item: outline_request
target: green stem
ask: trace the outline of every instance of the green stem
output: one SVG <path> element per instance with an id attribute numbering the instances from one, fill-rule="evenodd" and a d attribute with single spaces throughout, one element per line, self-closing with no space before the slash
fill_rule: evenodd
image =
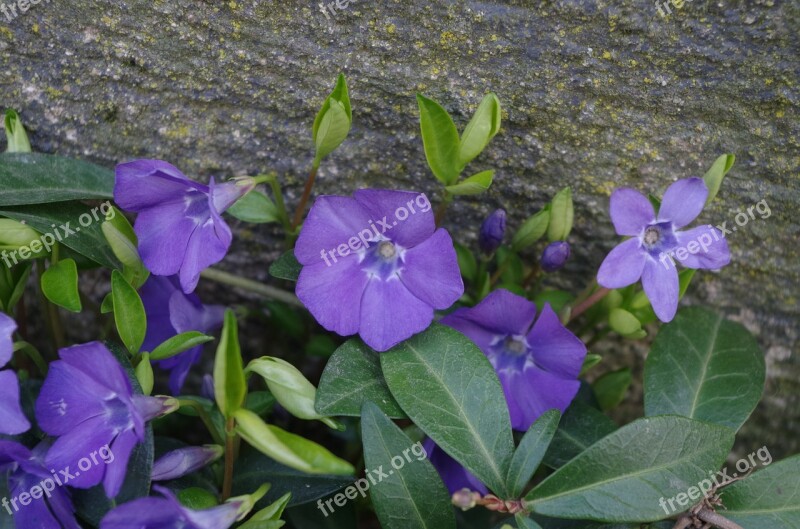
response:
<path id="1" fill-rule="evenodd" d="M 235 457 L 236 435 L 234 431 L 235 427 L 235 419 L 232 417 L 227 419 L 225 431 L 226 436 L 225 443 L 225 451 L 224 472 L 222 494 L 221 498 L 224 503 L 231 495 L 232 491 L 233 469 Z"/>
<path id="2" fill-rule="evenodd" d="M 288 237 L 292 230 L 287 210 L 285 204 L 282 191 L 278 180 L 273 175 L 269 181 L 272 191 L 276 206 L 277 206 L 284 229 Z"/>
<path id="3" fill-rule="evenodd" d="M 310 197 L 320 163 L 319 159 L 315 158 L 310 172 L 308 176 L 300 202 L 295 213 L 291 227 L 291 231 L 294 232 L 301 223 L 304 215 L 307 203 Z"/>
<path id="4" fill-rule="evenodd" d="M 48 366 L 41 355 L 41 353 L 31 344 L 25 341 L 18 341 L 13 344 L 13 352 L 22 351 L 32 360 L 43 377 L 46 376 L 48 370 Z"/>
<path id="5" fill-rule="evenodd" d="M 436 227 L 439 227 L 444 219 L 448 205 L 453 201 L 453 196 L 450 192 L 445 189 L 443 193 L 442 201 L 436 211 L 435 216 L 435 223 Z"/>
<path id="6" fill-rule="evenodd" d="M 267 298 L 277 300 L 293 306 L 302 307 L 304 306 L 296 296 L 291 293 L 284 290 L 241 277 L 213 268 L 208 268 L 201 273 L 201 276 L 207 279 L 232 286 L 244 289 Z"/>

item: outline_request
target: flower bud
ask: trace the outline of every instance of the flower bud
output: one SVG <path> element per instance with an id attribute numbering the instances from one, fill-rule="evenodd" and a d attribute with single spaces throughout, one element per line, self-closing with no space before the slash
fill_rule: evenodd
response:
<path id="1" fill-rule="evenodd" d="M 561 268 L 569 258 L 570 252 L 570 245 L 565 241 L 557 241 L 548 245 L 544 250 L 540 261 L 542 269 L 546 272 L 553 272 Z"/>
<path id="2" fill-rule="evenodd" d="M 498 209 L 486 218 L 481 226 L 478 240 L 481 251 L 488 255 L 494 253 L 501 244 L 505 233 L 506 221 L 506 212 L 502 209 Z"/>
<path id="3" fill-rule="evenodd" d="M 216 445 L 206 445 L 202 446 L 192 446 L 174 450 L 167 453 L 157 460 L 154 464 L 151 473 L 151 479 L 154 481 L 163 481 L 175 479 L 189 474 L 196 471 L 217 460 L 223 455 L 224 451 L 223 447 Z"/>
<path id="4" fill-rule="evenodd" d="M 9 109 L 6 112 L 4 123 L 7 140 L 7 152 L 12 153 L 24 153 L 31 152 L 31 146 L 25 129 L 16 111 Z"/>
<path id="5" fill-rule="evenodd" d="M 475 507 L 481 498 L 480 494 L 464 487 L 463 489 L 459 490 L 452 494 L 451 501 L 452 505 L 464 511 L 466 511 Z"/>

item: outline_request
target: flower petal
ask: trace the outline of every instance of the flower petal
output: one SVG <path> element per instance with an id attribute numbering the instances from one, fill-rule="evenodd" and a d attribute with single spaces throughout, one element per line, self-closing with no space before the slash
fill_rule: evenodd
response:
<path id="1" fill-rule="evenodd" d="M 13 354 L 13 334 L 17 327 L 15 320 L 9 316 L 3 313 L 0 313 L 0 367 L 5 366 L 10 361 Z"/>
<path id="2" fill-rule="evenodd" d="M 558 376 L 569 379 L 576 379 L 580 373 L 587 352 L 585 344 L 563 325 L 548 303 L 544 307 L 527 338 L 535 364 L 540 368 Z"/>
<path id="3" fill-rule="evenodd" d="M 694 177 L 679 180 L 670 185 L 664 194 L 658 216 L 660 221 L 671 221 L 675 229 L 680 228 L 692 222 L 702 211 L 708 195 L 708 188 L 702 179 Z"/>
<path id="4" fill-rule="evenodd" d="M 142 259 L 148 270 L 157 275 L 171 276 L 178 273 L 183 262 L 189 240 L 198 224 L 196 220 L 186 216 L 186 205 L 182 201 L 167 202 L 155 207 L 146 209 L 139 213 L 134 225 L 134 229 L 139 241 L 138 249 Z"/>
<path id="5" fill-rule="evenodd" d="M 210 217 L 197 226 L 189 238 L 179 275 L 181 287 L 186 294 L 191 293 L 196 287 L 202 270 L 222 260 L 228 252 L 232 239 L 232 234 L 227 224 L 214 210 L 210 210 Z"/>
<path id="6" fill-rule="evenodd" d="M 465 335 L 481 349 L 484 354 L 491 359 L 495 355 L 491 346 L 497 334 L 499 333 L 485 327 L 470 317 L 470 312 L 476 309 L 464 308 L 460 308 L 442 318 L 439 323 L 449 326 Z"/>
<path id="7" fill-rule="evenodd" d="M 70 486 L 78 488 L 89 488 L 98 484 L 102 481 L 107 465 L 97 457 L 98 465 L 89 460 L 91 464 L 87 470 L 79 469 L 79 462 L 83 459 L 89 459 L 92 452 L 97 453 L 102 447 L 111 444 L 116 434 L 105 424 L 106 418 L 102 416 L 98 416 L 85 421 L 84 423 L 59 437 L 48 451 L 45 460 L 46 467 L 51 469 L 64 470 L 73 476 L 65 483 Z M 62 480 L 67 478 L 63 475 Z"/>
<path id="8" fill-rule="evenodd" d="M 648 198 L 636 190 L 629 188 L 619 188 L 612 193 L 610 200 L 610 215 L 616 231 L 620 235 L 632 236 L 640 234 L 645 226 L 655 221 L 655 215 L 653 207 Z"/>
<path id="9" fill-rule="evenodd" d="M 442 322 L 455 328 L 470 337 L 468 332 L 459 328 L 470 329 L 465 325 L 457 322 L 457 318 L 492 331 L 493 335 L 501 334 L 514 335 L 524 335 L 529 331 L 536 313 L 536 307 L 534 303 L 505 289 L 499 289 L 492 292 L 473 308 L 469 309 L 461 309 L 443 318 Z"/>
<path id="10" fill-rule="evenodd" d="M 151 274 L 139 290 L 140 297 L 144 306 L 147 319 L 146 335 L 141 350 L 151 351 L 163 342 L 178 333 L 171 322 L 170 299 L 175 292 L 183 295 L 178 288 L 177 278 L 173 276 L 159 276 Z"/>
<path id="11" fill-rule="evenodd" d="M 107 463 L 100 461 L 105 467 L 105 475 L 103 479 L 104 490 L 108 498 L 113 498 L 118 495 L 126 476 L 128 464 L 132 451 L 139 440 L 133 431 L 124 431 L 119 434 L 110 447 L 110 451 L 113 455 L 113 460 L 109 459 Z"/>
<path id="12" fill-rule="evenodd" d="M 0 433 L 12 435 L 20 434 L 28 430 L 31 426 L 20 406 L 20 392 L 19 385 L 16 373 L 10 370 L 0 371 Z"/>
<path id="13" fill-rule="evenodd" d="M 364 291 L 361 306 L 361 320 L 359 328 L 359 334 L 366 344 L 380 352 L 385 351 L 402 341 L 426 329 L 433 320 L 433 308 L 412 294 L 398 278 L 393 277 L 388 280 L 373 279 L 368 282 Z"/>
<path id="14" fill-rule="evenodd" d="M 597 280 L 600 285 L 607 288 L 621 288 L 637 282 L 641 276 L 647 257 L 638 238 L 632 238 L 617 245 L 606 257 L 602 263 L 597 275 Z"/>
<path id="15" fill-rule="evenodd" d="M 181 511 L 172 503 L 166 499 L 153 497 L 145 497 L 136 499 L 114 508 L 105 515 L 100 524 L 100 529 L 161 529 L 174 527 L 181 517 Z"/>
<path id="16" fill-rule="evenodd" d="M 318 322 L 326 329 L 343 336 L 357 334 L 360 325 L 361 299 L 368 280 L 366 273 L 362 271 L 358 259 L 345 259 L 328 266 L 322 262 L 304 266 L 300 273 L 296 287 L 296 294 Z"/>
<path id="17" fill-rule="evenodd" d="M 436 231 L 434 216 L 431 204 L 426 195 L 415 192 L 377 189 L 363 189 L 355 192 L 354 197 L 371 215 L 371 219 L 381 231 L 385 230 L 384 236 L 406 248 L 410 248 L 428 239 Z M 388 226 L 381 227 L 379 221 L 385 222 Z"/>
<path id="18" fill-rule="evenodd" d="M 159 205 L 169 201 L 178 200 L 188 191 L 194 189 L 205 190 L 206 186 L 191 181 L 179 170 L 169 163 L 158 160 L 143 159 L 116 165 L 115 176 L 114 201 L 125 211 L 139 211 Z"/>
<path id="19" fill-rule="evenodd" d="M 463 283 L 452 240 L 445 229 L 439 229 L 427 240 L 405 252 L 403 268 L 399 275 L 406 287 L 417 297 L 437 309 L 444 309 L 449 307 L 459 299 L 464 291 Z"/>
<path id="20" fill-rule="evenodd" d="M 83 431 L 82 423 L 97 417 L 103 417 L 106 411 L 103 401 L 114 396 L 114 392 L 82 371 L 63 361 L 56 361 L 51 364 L 35 406 L 35 413 L 40 427 L 47 433 L 54 436 L 63 435 L 75 429 Z"/>
<path id="21" fill-rule="evenodd" d="M 83 372 L 111 390 L 122 396 L 129 397 L 133 391 L 130 381 L 122 367 L 105 345 L 99 342 L 91 342 L 60 349 L 59 356 L 64 362 Z"/>
<path id="22" fill-rule="evenodd" d="M 567 380 L 529 364 L 523 371 L 502 370 L 498 373 L 507 401 L 513 430 L 527 431 L 536 419 L 547 410 L 554 408 L 558 409 L 563 413 L 572 401 L 578 391 L 580 384 L 578 380 Z"/>
<path id="23" fill-rule="evenodd" d="M 366 240 L 371 240 L 376 237 L 369 223 L 370 219 L 369 214 L 357 201 L 350 197 L 336 196 L 320 196 L 314 203 L 304 223 L 294 249 L 295 256 L 302 265 L 312 265 L 324 262 L 322 252 L 332 251 L 337 259 L 341 259 L 335 250 L 341 245 L 347 245 L 352 238 L 358 238 L 362 231 Z M 358 245 L 363 244 L 358 240 Z"/>
<path id="24" fill-rule="evenodd" d="M 670 322 L 676 313 L 679 299 L 679 285 L 678 274 L 674 264 L 669 259 L 658 261 L 648 258 L 642 276 L 642 283 L 646 294 L 657 317 L 663 322 Z"/>
<path id="25" fill-rule="evenodd" d="M 704 225 L 685 231 L 675 233 L 677 245 L 687 250 L 688 255 L 682 259 L 683 252 L 671 254 L 687 268 L 718 269 L 730 263 L 730 252 L 726 240 L 719 230 L 710 225 Z"/>

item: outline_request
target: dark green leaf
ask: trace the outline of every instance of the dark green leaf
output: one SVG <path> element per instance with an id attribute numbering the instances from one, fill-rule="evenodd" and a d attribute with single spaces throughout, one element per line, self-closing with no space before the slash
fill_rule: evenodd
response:
<path id="1" fill-rule="evenodd" d="M 118 270 L 112 270 L 112 294 L 114 318 L 119 336 L 131 354 L 138 353 L 144 340 L 147 327 L 146 315 L 143 304 L 139 295 Z"/>
<path id="2" fill-rule="evenodd" d="M 456 127 L 447 111 L 434 101 L 418 94 L 417 99 L 420 112 L 420 125 L 425 154 L 429 165 L 436 178 L 444 185 L 451 185 L 455 183 L 460 172 L 461 164 L 459 156 L 460 140 Z"/>
<path id="3" fill-rule="evenodd" d="M 296 258 L 292 250 L 289 250 L 281 255 L 275 262 L 273 262 L 269 269 L 270 274 L 274 277 L 291 281 L 296 281 L 299 276 L 302 266 Z"/>
<path id="4" fill-rule="evenodd" d="M 606 411 L 614 408 L 622 402 L 628 389 L 632 382 L 632 374 L 630 368 L 624 368 L 619 370 L 606 373 L 597 379 L 592 385 L 595 394 L 600 405 L 601 410 Z"/>
<path id="5" fill-rule="evenodd" d="M 540 416 L 531 426 L 524 436 L 515 452 L 511 463 L 507 482 L 513 497 L 519 497 L 522 493 L 541 462 L 548 447 L 557 429 L 561 413 L 557 410 L 551 409 Z"/>
<path id="6" fill-rule="evenodd" d="M 599 440 L 617 429 L 616 425 L 606 416 L 598 410 L 581 401 L 576 399 L 572 403 L 562 418 L 557 431 L 544 458 L 544 463 L 552 468 L 560 467 Z"/>

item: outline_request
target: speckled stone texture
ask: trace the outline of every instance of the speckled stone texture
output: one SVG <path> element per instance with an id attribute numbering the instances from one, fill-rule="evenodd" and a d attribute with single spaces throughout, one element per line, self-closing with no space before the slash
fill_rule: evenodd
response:
<path id="1" fill-rule="evenodd" d="M 591 278 L 606 252 L 618 242 L 606 212 L 611 189 L 624 184 L 660 194 L 674 179 L 701 174 L 720 153 L 735 152 L 737 162 L 704 222 L 735 224 L 735 214 L 763 199 L 770 205 L 771 217 L 749 221 L 729 237 L 734 262 L 720 274 L 699 273 L 687 302 L 716 305 L 756 333 L 767 357 L 769 379 L 764 399 L 740 440 L 742 451 L 769 445 L 775 456 L 800 451 L 800 405 L 798 211 L 799 54 L 800 4 L 791 1 L 689 2 L 664 19 L 651 1 L 584 2 L 577 0 L 522 2 L 357 1 L 327 19 L 314 1 L 44 0 L 13 20 L 0 19 L 0 105 L 19 109 L 37 150 L 87 158 L 107 166 L 136 157 L 161 157 L 202 178 L 276 170 L 285 183 L 290 204 L 295 204 L 312 158 L 310 132 L 314 114 L 340 70 L 348 75 L 354 110 L 351 138 L 321 168 L 317 193 L 347 193 L 363 185 L 435 191 L 436 186 L 426 167 L 418 132 L 415 91 L 440 100 L 462 127 L 486 90 L 496 91 L 504 106 L 502 132 L 469 169 L 497 168 L 497 180 L 485 200 L 462 199 L 452 209 L 447 226 L 473 240 L 478 220 L 498 206 L 507 208 L 512 229 L 563 186 L 572 185 L 576 202 L 573 258 L 567 268 L 576 291 Z M 279 251 L 272 227 L 238 227 L 238 239 L 225 267 L 254 278 L 267 279 L 266 265 Z M 605 344 L 609 365 L 619 361 L 617 347 Z M 628 351 L 641 366 L 643 349 Z"/>

